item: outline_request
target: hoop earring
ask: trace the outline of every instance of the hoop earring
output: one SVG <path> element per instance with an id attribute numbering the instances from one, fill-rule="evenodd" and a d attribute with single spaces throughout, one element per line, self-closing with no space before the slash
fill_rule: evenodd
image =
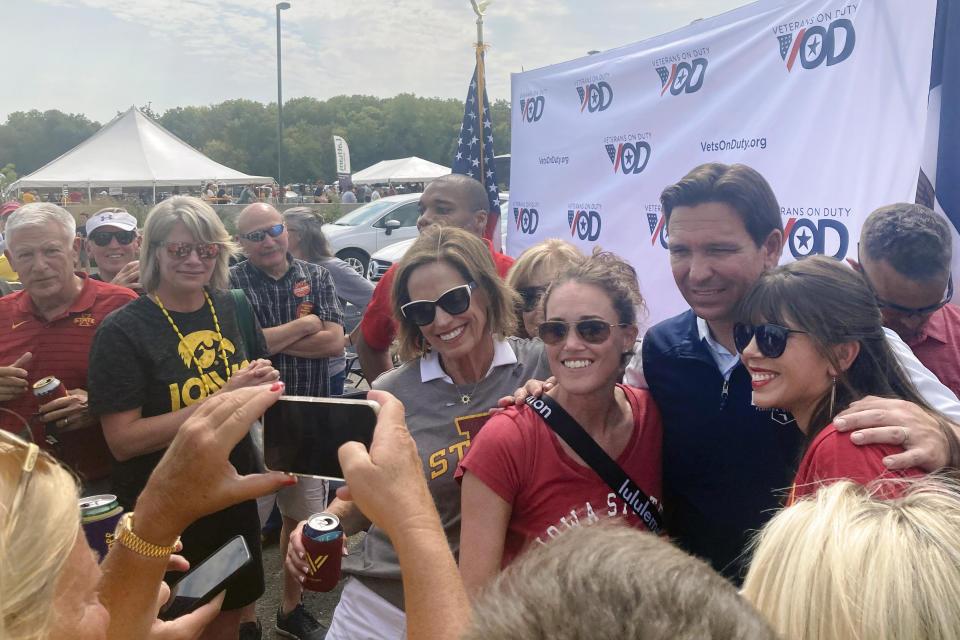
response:
<path id="1" fill-rule="evenodd" d="M 830 420 L 832 421 L 834 416 L 834 412 L 836 389 L 836 384 L 837 380 L 836 376 L 832 376 L 832 380 L 831 395 L 829 413 Z"/>

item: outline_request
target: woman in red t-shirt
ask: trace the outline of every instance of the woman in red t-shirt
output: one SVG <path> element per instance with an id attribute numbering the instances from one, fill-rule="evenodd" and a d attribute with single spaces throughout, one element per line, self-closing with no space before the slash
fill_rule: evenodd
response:
<path id="1" fill-rule="evenodd" d="M 885 456 L 899 453 L 901 448 L 889 445 L 856 446 L 850 440 L 850 434 L 837 432 L 832 423 L 833 417 L 851 403 L 866 396 L 897 397 L 914 403 L 938 416 L 920 396 L 900 366 L 887 343 L 876 298 L 859 274 L 836 260 L 822 256 L 813 256 L 766 271 L 742 301 L 740 312 L 741 322 L 734 326 L 735 343 L 752 378 L 754 405 L 766 408 L 773 407 L 790 411 L 807 437 L 807 446 L 796 476 L 788 503 L 803 495 L 814 493 L 821 484 L 845 477 L 863 485 L 880 477 L 919 476 L 925 472 L 917 467 L 896 471 L 887 470 L 882 461 Z M 960 462 L 960 444 L 944 418 L 939 421 L 949 444 L 951 467 Z M 904 443 L 910 435 L 904 427 Z"/>
<path id="2" fill-rule="evenodd" d="M 647 494 L 652 509 L 659 509 L 661 494 L 661 418 L 649 392 L 617 384 L 637 337 L 636 310 L 642 304 L 634 269 L 611 253 L 599 252 L 554 279 L 543 301 L 545 321 L 539 327 L 539 336 L 546 344 L 546 353 L 557 384 L 548 393 Z M 460 570 L 469 595 L 489 581 L 529 543 L 545 542 L 565 529 L 615 517 L 633 526 L 644 527 L 642 519 L 528 406 L 520 406 L 491 418 L 473 441 L 456 474 L 462 480 Z"/>

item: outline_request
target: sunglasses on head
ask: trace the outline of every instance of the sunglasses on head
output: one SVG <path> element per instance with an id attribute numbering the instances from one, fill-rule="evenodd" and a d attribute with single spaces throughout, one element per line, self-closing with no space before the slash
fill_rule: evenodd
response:
<path id="1" fill-rule="evenodd" d="M 134 241 L 137 236 L 136 230 L 128 230 L 110 231 L 98 230 L 89 234 L 88 238 L 98 246 L 103 247 L 108 246 L 114 237 L 120 245 L 127 245 Z"/>
<path id="2" fill-rule="evenodd" d="M 423 326 L 431 324 L 435 320 L 436 308 L 438 306 L 450 315 L 457 315 L 465 312 L 469 308 L 471 300 L 471 292 L 478 286 L 472 280 L 470 283 L 451 288 L 440 295 L 435 301 L 419 300 L 409 302 L 401 306 L 401 312 L 403 316 L 418 326 Z"/>
<path id="3" fill-rule="evenodd" d="M 185 259 L 189 257 L 191 253 L 195 251 L 198 257 L 202 260 L 210 260 L 214 259 L 219 255 L 221 248 L 219 244 L 213 243 L 164 242 L 158 242 L 154 245 L 165 247 L 167 252 L 170 257 L 178 259 Z"/>
<path id="4" fill-rule="evenodd" d="M 255 242 L 262 242 L 265 238 L 268 235 L 275 238 L 282 234 L 284 229 L 284 224 L 280 223 L 261 230 L 257 230 L 244 234 L 238 234 L 238 238 L 243 238 Z"/>
<path id="5" fill-rule="evenodd" d="M 575 322 L 547 321 L 540 324 L 538 328 L 538 335 L 543 342 L 548 345 L 555 345 L 565 340 L 571 326 L 575 327 L 578 335 L 584 341 L 591 344 L 602 344 L 610 337 L 612 327 L 624 327 L 629 325 L 624 323 L 610 324 L 603 320 L 595 320 L 583 320 Z"/>
<path id="6" fill-rule="evenodd" d="M 769 358 L 778 358 L 784 353 L 788 338 L 791 333 L 810 333 L 806 331 L 791 329 L 772 323 L 766 323 L 754 326 L 736 322 L 734 326 L 734 340 L 737 351 L 742 353 L 755 337 L 757 346 L 763 356 Z"/>
<path id="7" fill-rule="evenodd" d="M 547 286 L 533 286 L 529 287 L 521 287 L 516 289 L 521 298 L 522 302 L 521 307 L 523 312 L 531 312 L 535 310 L 547 289 Z"/>

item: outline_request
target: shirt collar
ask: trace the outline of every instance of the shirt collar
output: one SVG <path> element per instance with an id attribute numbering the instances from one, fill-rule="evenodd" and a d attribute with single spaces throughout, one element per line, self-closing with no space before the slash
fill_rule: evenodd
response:
<path id="1" fill-rule="evenodd" d="M 420 365 L 421 382 L 427 382 L 438 379 L 442 380 L 450 384 L 454 384 L 450 376 L 445 373 L 440 364 L 440 359 L 436 351 L 429 351 L 421 358 Z M 518 363 L 516 355 L 507 341 L 494 338 L 494 352 L 491 364 L 484 377 L 488 376 L 493 369 L 500 366 Z"/>
<path id="2" fill-rule="evenodd" d="M 82 279 L 82 287 L 79 294 L 66 311 L 56 318 L 49 320 L 50 322 L 74 313 L 80 313 L 89 310 L 93 305 L 97 296 L 97 287 L 85 272 L 75 272 L 75 275 Z M 22 295 L 18 301 L 18 312 L 32 315 L 39 319 L 48 322 L 43 315 L 36 307 L 28 292 L 24 291 L 24 295 Z"/>
<path id="3" fill-rule="evenodd" d="M 728 379 L 730 374 L 740 361 L 739 354 L 730 352 L 727 348 L 713 338 L 706 320 L 698 316 L 696 319 L 698 333 L 700 338 L 705 344 L 724 378 Z"/>
<path id="4" fill-rule="evenodd" d="M 291 253 L 287 252 L 286 257 L 288 264 L 288 269 L 281 278 L 275 279 L 270 276 L 263 270 L 256 265 L 248 258 L 247 258 L 246 262 L 251 270 L 259 276 L 267 280 L 274 282 L 279 282 L 289 277 L 294 268 L 299 266 L 296 264 L 297 260 L 293 257 Z M 299 267 L 297 271 L 299 274 Z"/>
<path id="5" fill-rule="evenodd" d="M 932 314 L 924 326 L 917 338 L 908 342 L 908 346 L 913 347 L 923 342 L 928 339 L 933 339 L 943 344 L 947 343 L 949 339 L 946 324 L 946 313 L 945 308 L 941 308 Z"/>

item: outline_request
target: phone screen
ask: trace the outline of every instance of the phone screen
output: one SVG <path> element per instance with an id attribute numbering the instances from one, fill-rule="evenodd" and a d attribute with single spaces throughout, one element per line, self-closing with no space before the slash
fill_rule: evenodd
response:
<path id="1" fill-rule="evenodd" d="M 373 436 L 379 405 L 374 401 L 286 396 L 282 396 L 277 402 L 266 410 L 263 420 L 263 448 L 266 468 L 301 475 L 342 480 L 343 474 L 336 454 L 340 446 L 349 441 L 358 441 L 369 447 Z"/>
<path id="2" fill-rule="evenodd" d="M 236 572 L 250 562 L 251 555 L 243 536 L 237 535 L 200 563 L 193 568 L 171 587 L 170 596 L 160 611 L 159 618 L 166 620 L 170 620 L 190 612 L 208 602 L 219 593 L 224 583 Z"/>

